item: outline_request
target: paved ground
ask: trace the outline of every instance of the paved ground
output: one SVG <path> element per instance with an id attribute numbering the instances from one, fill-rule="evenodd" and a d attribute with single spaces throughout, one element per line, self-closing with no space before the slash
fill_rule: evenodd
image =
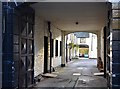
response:
<path id="1" fill-rule="evenodd" d="M 78 59 L 74 60 L 69 63 L 68 64 L 66 67 L 62 68 L 58 68 L 53 74 L 57 74 L 58 76 L 54 78 L 46 78 L 44 79 L 35 86 L 35 89 L 38 88 L 46 88 L 48 87 L 53 89 L 54 87 L 54 89 L 59 88 L 59 89 L 62 88 L 68 88 L 75 89 L 73 88 L 88 89 L 94 89 L 92 88 L 99 89 L 107 89 L 107 86 L 106 79 L 103 78 L 103 76 L 94 76 L 94 73 L 98 72 L 97 68 L 96 67 L 97 61 L 93 59 L 87 59 L 83 60 L 81 59 Z"/>

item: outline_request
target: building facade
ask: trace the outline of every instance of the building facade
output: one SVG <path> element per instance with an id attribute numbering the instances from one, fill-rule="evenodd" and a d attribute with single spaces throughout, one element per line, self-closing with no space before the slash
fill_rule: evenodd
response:
<path id="1" fill-rule="evenodd" d="M 87 55 L 88 53 L 88 58 L 97 58 L 97 35 L 91 33 L 83 32 L 75 32 L 77 33 L 72 33 L 67 35 L 67 39 L 68 51 L 68 59 L 75 58 L 76 57 L 80 57 L 80 50 L 83 50 L 81 49 L 80 49 L 82 45 L 85 46 L 87 45 L 88 47 L 88 51 Z M 72 44 L 75 46 L 76 44 L 76 47 L 72 47 L 71 48 Z"/>

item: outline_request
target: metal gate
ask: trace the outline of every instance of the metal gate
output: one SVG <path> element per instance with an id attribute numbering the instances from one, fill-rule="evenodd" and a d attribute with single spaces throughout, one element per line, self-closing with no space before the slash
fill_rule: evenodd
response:
<path id="1" fill-rule="evenodd" d="M 5 16 L 5 23 L 4 23 L 6 27 L 4 28 L 6 31 L 4 34 L 4 40 L 4 44 L 5 44 L 11 49 L 11 53 L 13 54 L 9 54 L 11 58 L 10 59 L 8 55 L 7 57 L 3 56 L 5 60 L 6 58 L 9 60 L 6 60 L 11 62 L 11 64 L 6 64 L 6 61 L 4 61 L 4 73 L 3 71 L 4 76 L 3 80 L 4 82 L 3 87 L 8 87 L 21 88 L 19 87 L 26 88 L 31 87 L 34 82 L 34 10 L 30 7 L 26 5 L 27 6 L 23 6 L 21 5 L 17 7 L 16 7 L 11 10 L 11 8 L 8 8 L 6 9 Z M 10 39 L 5 35 L 6 34 L 7 30 L 11 31 L 9 35 L 11 36 L 10 44 L 6 42 L 5 41 Z M 5 66 L 12 67 L 12 70 L 7 70 L 10 72 L 6 72 L 7 67 Z M 12 77 L 10 81 L 8 77 Z M 14 3 L 10 3 L 10 5 L 12 8 L 11 4 L 13 4 Z M 5 50 L 9 50 L 10 49 L 5 49 L 5 46 L 4 48 Z M 8 76 L 6 75 L 9 74 Z M 8 3 L 7 5 L 9 5 Z M 9 12 L 11 13 L 8 13 Z M 9 65 L 11 66 L 8 66 Z"/>

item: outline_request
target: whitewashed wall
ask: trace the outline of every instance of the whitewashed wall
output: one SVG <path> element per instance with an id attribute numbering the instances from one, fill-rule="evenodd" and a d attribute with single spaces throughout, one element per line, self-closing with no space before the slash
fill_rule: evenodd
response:
<path id="1" fill-rule="evenodd" d="M 34 37 L 35 41 L 34 43 L 35 49 L 35 64 L 34 69 L 35 69 L 34 73 L 35 71 L 35 76 L 37 76 L 42 73 L 44 72 L 44 54 L 45 56 L 44 51 L 44 36 L 47 36 L 48 38 L 48 70 L 49 68 L 50 50 L 49 45 L 50 47 L 49 34 L 49 33 L 47 29 L 47 21 L 45 21 L 41 16 L 40 18 L 39 13 L 38 15 L 36 11 L 35 20 L 35 33 Z M 61 33 L 61 31 L 54 27 L 51 22 L 52 28 L 51 26 L 51 30 L 53 35 L 54 43 L 54 55 L 52 59 L 52 66 L 54 67 L 56 67 L 62 64 L 61 63 L 60 49 Z M 55 40 L 58 40 L 58 55 L 56 58 L 55 53 Z"/>
<path id="2" fill-rule="evenodd" d="M 61 30 L 60 30 L 56 28 L 52 25 L 51 32 L 52 30 L 52 36 L 54 37 L 52 37 L 54 40 L 54 48 L 53 53 L 54 51 L 53 55 L 54 54 L 52 58 L 52 65 L 53 67 L 57 67 L 57 66 L 61 65 L 61 59 L 60 52 L 60 48 L 61 34 Z M 56 40 L 58 40 L 58 56 L 55 56 L 55 46 L 56 42 L 55 44 Z"/>
<path id="3" fill-rule="evenodd" d="M 97 35 L 90 33 L 90 39 L 89 37 L 90 42 L 89 47 L 89 58 L 97 58 Z M 91 43 L 92 41 L 91 40 L 93 39 L 93 43 Z M 93 38 L 92 37 L 93 34 Z M 92 45 L 91 46 L 91 44 L 92 44 Z M 92 48 L 91 49 L 91 47 L 92 47 Z"/>
<path id="4" fill-rule="evenodd" d="M 42 19 L 36 15 L 35 18 L 35 32 L 34 37 L 35 41 L 34 39 L 35 54 L 35 60 L 34 64 L 35 62 L 34 66 L 35 64 L 34 68 L 35 72 L 34 70 L 35 73 L 35 77 L 36 76 L 43 72 L 44 68 L 44 39 L 45 31 L 44 24 L 45 26 L 43 19 Z"/>

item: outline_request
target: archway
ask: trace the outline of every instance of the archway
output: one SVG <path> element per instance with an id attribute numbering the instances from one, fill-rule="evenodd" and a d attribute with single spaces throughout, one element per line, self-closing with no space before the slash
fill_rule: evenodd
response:
<path id="1" fill-rule="evenodd" d="M 66 45 L 67 43 L 66 48 L 66 60 L 67 60 L 66 62 L 72 59 L 73 58 L 83 57 L 94 59 L 92 58 L 97 59 L 98 55 L 97 52 L 98 54 L 98 50 L 99 52 L 97 45 L 98 47 L 97 43 L 98 45 L 97 41 L 98 43 L 98 39 L 96 34 L 87 32 L 73 32 L 75 33 L 70 33 L 66 35 Z"/>

